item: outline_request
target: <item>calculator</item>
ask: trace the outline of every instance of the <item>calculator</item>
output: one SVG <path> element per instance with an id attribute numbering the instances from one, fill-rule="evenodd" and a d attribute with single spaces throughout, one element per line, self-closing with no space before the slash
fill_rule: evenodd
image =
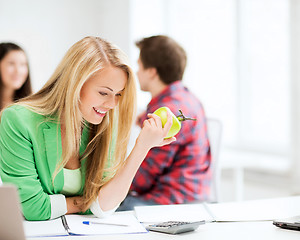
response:
<path id="1" fill-rule="evenodd" d="M 146 228 L 147 230 L 165 233 L 172 234 L 176 234 L 193 231 L 198 228 L 199 225 L 204 224 L 206 224 L 205 223 L 204 219 L 203 221 L 190 222 L 178 221 L 171 221 L 163 222 L 155 224 L 148 225 Z"/>

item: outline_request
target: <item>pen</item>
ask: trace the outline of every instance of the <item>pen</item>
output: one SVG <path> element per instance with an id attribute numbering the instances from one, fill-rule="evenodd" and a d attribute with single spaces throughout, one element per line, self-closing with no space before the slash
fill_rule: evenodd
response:
<path id="1" fill-rule="evenodd" d="M 117 226 L 129 227 L 129 225 L 123 224 L 111 223 L 99 222 L 87 221 L 83 221 L 83 224 L 89 225 L 94 224 L 108 225 Z"/>

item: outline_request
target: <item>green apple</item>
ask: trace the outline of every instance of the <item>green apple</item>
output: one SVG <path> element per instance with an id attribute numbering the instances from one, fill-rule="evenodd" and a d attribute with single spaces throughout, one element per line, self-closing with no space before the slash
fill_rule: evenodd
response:
<path id="1" fill-rule="evenodd" d="M 170 138 L 174 136 L 180 131 L 181 127 L 181 122 L 187 120 L 195 120 L 197 119 L 190 118 L 186 118 L 183 114 L 181 110 L 179 110 L 180 114 L 181 115 L 176 116 L 173 114 L 171 110 L 167 107 L 161 107 L 154 111 L 154 115 L 155 114 L 161 118 L 162 124 L 162 128 L 166 124 L 168 115 L 167 114 L 168 110 L 169 111 L 173 121 L 172 124 L 172 125 L 165 139 Z"/>

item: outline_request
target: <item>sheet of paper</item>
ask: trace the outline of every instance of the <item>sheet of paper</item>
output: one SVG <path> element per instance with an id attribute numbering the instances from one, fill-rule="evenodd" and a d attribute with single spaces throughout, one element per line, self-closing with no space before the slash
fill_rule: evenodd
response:
<path id="1" fill-rule="evenodd" d="M 68 234 L 63 226 L 61 218 L 57 218 L 59 219 L 44 221 L 25 221 L 24 219 L 24 224 L 25 236 L 28 237 L 36 237 L 55 236 L 67 236 Z"/>
<path id="2" fill-rule="evenodd" d="M 140 222 L 154 222 L 175 221 L 198 221 L 205 220 L 209 221 L 213 219 L 207 210 L 204 204 L 177 204 L 175 205 L 163 205 L 147 206 L 135 207 L 135 212 L 137 217 Z"/>
<path id="3" fill-rule="evenodd" d="M 297 197 L 293 197 L 270 199 L 254 200 L 250 201 L 236 202 L 224 203 L 212 204 L 208 204 L 208 207 L 215 216 L 217 221 L 248 221 L 271 220 L 291 217 L 299 215 L 300 217 L 300 196 L 295 196 Z"/>
<path id="4" fill-rule="evenodd" d="M 124 214 L 115 213 L 115 214 L 103 219 L 100 219 L 92 216 L 80 215 L 66 215 L 67 222 L 70 229 L 70 233 L 78 235 L 93 235 L 112 234 L 116 234 L 139 233 L 146 233 L 147 231 L 144 226 L 140 223 L 132 213 L 128 213 Z M 89 225 L 83 224 L 83 221 L 89 221 L 101 223 L 125 224 L 129 226 L 115 226 L 111 225 L 93 224 Z"/>

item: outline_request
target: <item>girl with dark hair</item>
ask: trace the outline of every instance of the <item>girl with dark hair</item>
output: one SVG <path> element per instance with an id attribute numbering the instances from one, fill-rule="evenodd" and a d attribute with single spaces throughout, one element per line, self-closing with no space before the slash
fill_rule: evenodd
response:
<path id="1" fill-rule="evenodd" d="M 29 66 L 27 57 L 23 49 L 14 43 L 7 42 L 5 43 L 0 43 L 0 110 L 11 104 L 16 101 L 31 94 L 32 92 L 29 70 Z"/>

